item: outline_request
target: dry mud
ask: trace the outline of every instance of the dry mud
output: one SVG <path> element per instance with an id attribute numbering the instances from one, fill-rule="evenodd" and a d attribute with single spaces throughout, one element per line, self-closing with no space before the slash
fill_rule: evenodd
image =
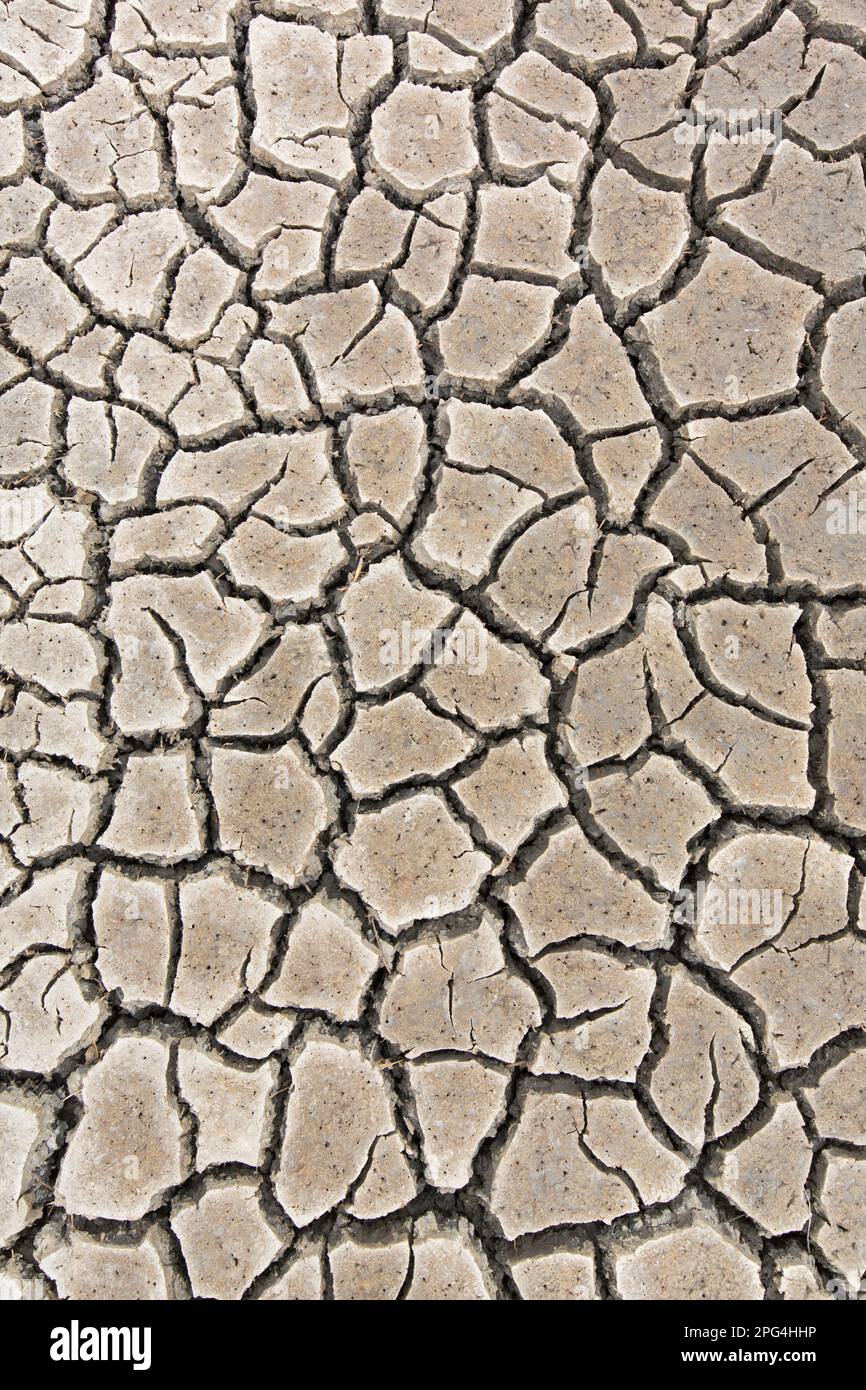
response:
<path id="1" fill-rule="evenodd" d="M 0 18 L 0 1279 L 24 1297 L 186 1299 L 743 1299 L 855 1297 L 866 1266 L 866 608 L 866 299 L 866 3 L 862 0 L 472 0 L 207 0 L 9 0 Z"/>

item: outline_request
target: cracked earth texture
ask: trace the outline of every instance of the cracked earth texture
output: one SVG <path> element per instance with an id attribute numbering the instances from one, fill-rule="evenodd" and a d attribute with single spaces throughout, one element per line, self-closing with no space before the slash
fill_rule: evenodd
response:
<path id="1" fill-rule="evenodd" d="M 262 0 L 9 1 L 0 18 L 0 672 L 0 1279 L 21 1297 L 189 1299 L 731 1299 L 856 1297 L 866 1265 L 866 593 L 865 0 Z M 711 129 L 715 114 L 746 111 L 749 129 Z"/>

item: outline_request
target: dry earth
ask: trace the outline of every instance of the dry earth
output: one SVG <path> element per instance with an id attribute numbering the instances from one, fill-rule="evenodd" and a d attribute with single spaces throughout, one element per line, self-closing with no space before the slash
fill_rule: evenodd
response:
<path id="1" fill-rule="evenodd" d="M 28 1297 L 351 1299 L 823 1298 L 856 1295 L 866 1266 L 866 576 L 866 189 L 865 0 L 262 0 L 8 1 L 0 18 L 0 670 L 0 1273 L 5 1291 Z"/>

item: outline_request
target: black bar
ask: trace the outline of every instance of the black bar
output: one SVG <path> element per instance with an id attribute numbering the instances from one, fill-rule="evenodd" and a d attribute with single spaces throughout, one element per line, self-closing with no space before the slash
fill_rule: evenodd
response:
<path id="1" fill-rule="evenodd" d="M 825 1378 L 843 1370 L 862 1379 L 859 1363 L 864 1326 L 858 1299 L 832 1299 L 810 1302 L 600 1302 L 515 1305 L 419 1304 L 403 1307 L 363 1304 L 185 1301 L 159 1303 L 32 1301 L 0 1303 L 0 1326 L 9 1377 L 9 1356 L 16 1346 L 29 1374 L 53 1380 L 78 1375 L 133 1374 L 137 1358 L 140 1376 L 214 1377 L 223 1386 L 236 1368 L 249 1382 L 280 1372 L 285 1386 L 310 1378 L 314 1362 L 329 1381 L 341 1372 L 343 1356 L 348 1374 L 411 1374 L 421 1355 L 431 1377 L 445 1372 L 471 1384 L 482 1375 L 487 1388 L 499 1364 L 510 1385 L 518 1374 L 514 1356 L 540 1366 L 553 1358 L 548 1374 L 566 1375 L 576 1389 L 591 1373 L 596 1384 L 619 1383 L 623 1374 L 637 1373 L 650 1380 L 676 1372 L 697 1383 L 709 1372 L 734 1373 L 755 1367 L 770 1378 L 796 1370 Z M 88 1359 L 92 1349 L 105 1359 Z"/>

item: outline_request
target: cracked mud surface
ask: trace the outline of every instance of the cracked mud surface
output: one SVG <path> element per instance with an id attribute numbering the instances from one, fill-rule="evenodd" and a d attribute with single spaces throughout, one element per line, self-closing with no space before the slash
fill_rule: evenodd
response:
<path id="1" fill-rule="evenodd" d="M 821 1298 L 856 1295 L 866 1268 L 866 617 L 865 6 L 862 0 L 374 0 L 212 0 L 194 9 L 171 0 L 11 0 L 0 19 L 0 675 L 0 1277 L 25 1296 L 72 1298 L 483 1299 Z M 770 116 L 749 138 L 692 139 L 706 112 Z"/>

